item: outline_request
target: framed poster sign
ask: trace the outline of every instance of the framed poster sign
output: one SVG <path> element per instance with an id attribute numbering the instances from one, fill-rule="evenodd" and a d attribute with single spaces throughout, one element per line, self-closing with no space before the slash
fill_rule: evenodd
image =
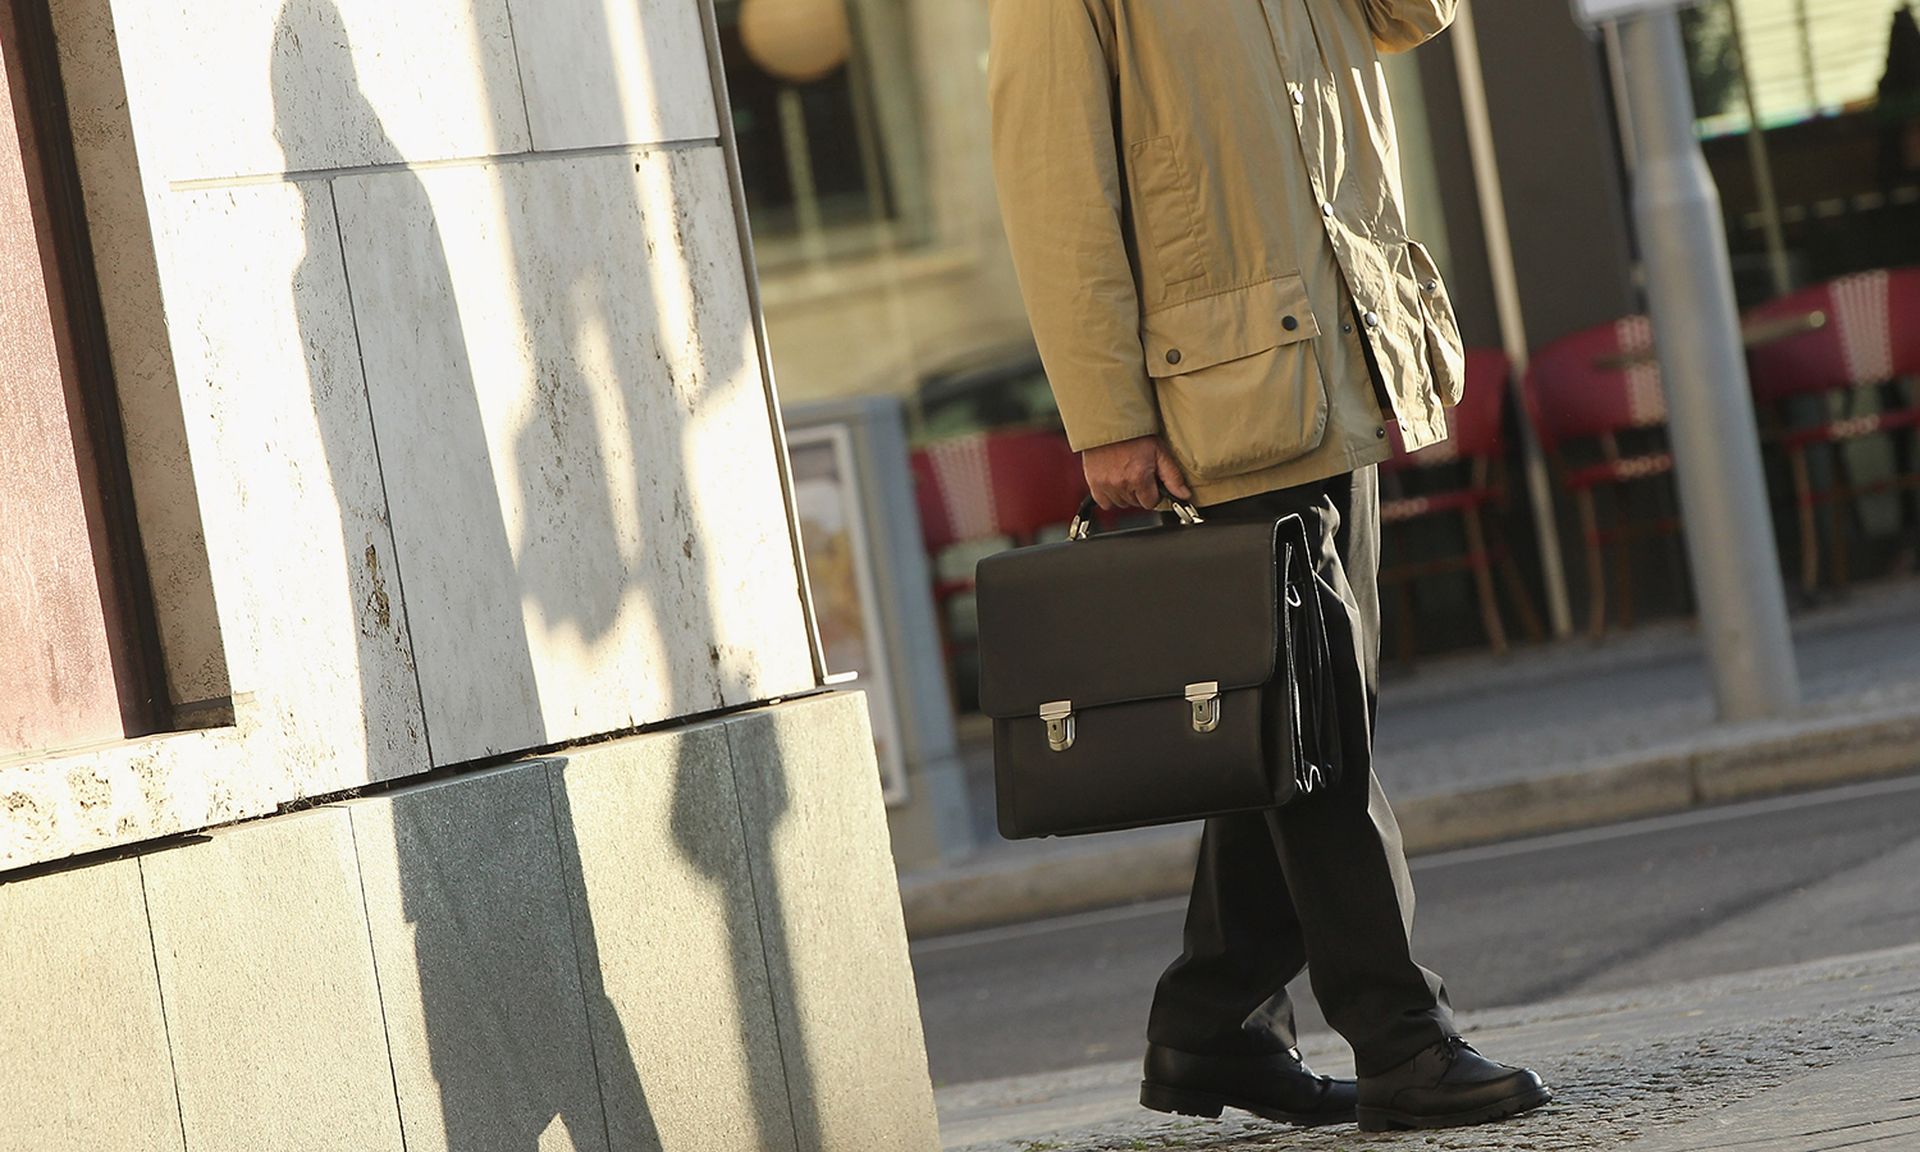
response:
<path id="1" fill-rule="evenodd" d="M 867 694 L 884 796 L 889 805 L 901 804 L 907 797 L 905 763 L 878 598 L 867 523 L 849 430 L 843 423 L 790 429 L 787 438 L 795 501 L 814 608 L 826 665 L 837 685 L 861 689 Z"/>

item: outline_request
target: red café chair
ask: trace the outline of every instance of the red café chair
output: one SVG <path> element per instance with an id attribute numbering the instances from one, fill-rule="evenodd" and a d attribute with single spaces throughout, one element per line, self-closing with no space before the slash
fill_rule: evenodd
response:
<path id="1" fill-rule="evenodd" d="M 1920 395 L 1909 395 L 1905 406 L 1854 416 L 1854 400 L 1864 391 L 1903 377 L 1920 376 L 1920 268 L 1870 271 L 1812 286 L 1750 310 L 1745 319 L 1750 341 L 1750 377 L 1756 399 L 1770 412 L 1769 439 L 1781 446 L 1789 461 L 1799 525 L 1802 586 L 1809 593 L 1816 591 L 1819 575 L 1819 545 L 1815 511 L 1818 504 L 1836 504 L 1876 492 L 1920 488 L 1920 474 L 1910 470 L 1859 486 L 1846 481 L 1815 490 L 1807 457 L 1813 446 L 1824 445 L 1837 459 L 1841 445 L 1873 434 L 1904 432 L 1920 426 Z M 1849 415 L 1793 426 L 1784 418 L 1785 401 L 1795 397 L 1845 395 Z M 1836 586 L 1848 580 L 1844 516 L 1832 516 L 1831 569 Z"/>
<path id="2" fill-rule="evenodd" d="M 1541 624 L 1494 517 L 1492 549 L 1483 509 L 1506 504 L 1503 431 L 1508 373 L 1507 358 L 1498 350 L 1470 349 L 1467 353 L 1467 378 L 1461 404 L 1447 411 L 1448 440 L 1408 454 L 1396 426 L 1392 424 L 1395 455 L 1380 467 L 1384 487 L 1398 491 L 1406 478 L 1465 463 L 1464 483 L 1416 495 L 1381 497 L 1380 514 L 1384 529 L 1436 515 L 1459 514 L 1464 524 L 1468 551 L 1464 554 L 1383 567 L 1380 582 L 1399 587 L 1403 621 L 1412 621 L 1412 583 L 1426 576 L 1465 570 L 1473 573 L 1484 630 L 1493 651 L 1504 654 L 1509 646 L 1494 586 L 1492 568 L 1497 562 L 1532 640 L 1542 639 Z M 1404 662 L 1413 658 L 1414 630 L 1408 625 L 1400 630 L 1400 656 Z"/>
<path id="3" fill-rule="evenodd" d="M 1596 640 L 1604 634 L 1606 604 L 1605 555 L 1612 551 L 1622 627 L 1632 622 L 1631 541 L 1640 536 L 1677 534 L 1680 522 L 1674 514 L 1636 523 L 1619 516 L 1611 526 L 1602 526 L 1596 495 L 1671 474 L 1674 457 L 1663 448 L 1622 450 L 1621 437 L 1664 428 L 1668 414 L 1648 317 L 1634 316 L 1564 336 L 1535 352 L 1523 385 L 1529 417 L 1544 448 L 1552 458 L 1561 486 L 1572 494 L 1578 507 L 1586 550 L 1590 632 Z"/>
<path id="4" fill-rule="evenodd" d="M 960 544 L 991 539 L 1010 539 L 1015 546 L 1033 542 L 1045 529 L 1070 522 L 1086 492 L 1078 457 L 1060 432 L 1046 429 L 1000 429 L 941 440 L 914 451 L 911 456 L 924 546 L 935 563 L 933 594 L 945 648 L 952 651 L 948 622 L 950 604 L 973 591 L 973 576 L 942 578 L 936 562 L 943 551 Z"/>

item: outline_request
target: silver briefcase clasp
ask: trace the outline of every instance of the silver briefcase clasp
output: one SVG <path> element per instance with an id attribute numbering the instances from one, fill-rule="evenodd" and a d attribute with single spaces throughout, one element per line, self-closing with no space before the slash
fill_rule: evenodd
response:
<path id="1" fill-rule="evenodd" d="M 1191 707 L 1191 721 L 1194 732 L 1205 733 L 1213 731 L 1218 727 L 1220 719 L 1220 708 L 1219 685 L 1217 681 L 1189 683 L 1185 689 L 1185 697 Z"/>
<path id="2" fill-rule="evenodd" d="M 1072 701 L 1064 700 L 1042 704 L 1039 713 L 1046 725 L 1049 748 L 1055 752 L 1063 752 L 1071 748 L 1074 741 L 1075 727 Z"/>

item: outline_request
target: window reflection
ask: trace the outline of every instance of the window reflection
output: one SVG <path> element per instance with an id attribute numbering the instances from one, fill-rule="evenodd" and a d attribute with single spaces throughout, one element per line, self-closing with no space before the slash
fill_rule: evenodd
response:
<path id="1" fill-rule="evenodd" d="M 1684 14 L 1700 134 L 1721 192 L 1741 301 L 1749 306 L 1788 288 L 1863 270 L 1920 262 L 1920 26 L 1902 0 L 1716 0 Z M 1778 284 L 1767 237 L 1770 224 L 1776 229 L 1788 283 Z M 1760 194 L 1757 166 L 1764 159 L 1777 193 L 1771 206 Z M 1756 131 L 1765 133 L 1763 151 L 1747 138 Z"/>
<path id="2" fill-rule="evenodd" d="M 717 0 L 716 11 L 747 200 L 760 262 L 767 269 L 870 255 L 875 251 L 919 242 L 925 233 L 917 117 L 909 67 L 910 45 L 902 0 Z"/>

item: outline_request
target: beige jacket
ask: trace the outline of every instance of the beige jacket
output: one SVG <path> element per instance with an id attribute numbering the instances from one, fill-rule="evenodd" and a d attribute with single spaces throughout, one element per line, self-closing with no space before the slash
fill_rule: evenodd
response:
<path id="1" fill-rule="evenodd" d="M 1446 438 L 1442 408 L 1459 399 L 1465 363 L 1453 310 L 1429 252 L 1406 236 L 1395 129 L 1378 53 L 1412 48 L 1450 22 L 1457 0 L 991 0 L 990 91 L 994 165 L 1003 215 L 1033 329 L 1071 441 L 1077 450 L 1162 432 L 1204 504 L 1346 473 L 1389 456 L 1390 447 L 1363 340 L 1370 344 L 1405 442 L 1414 449 Z"/>

